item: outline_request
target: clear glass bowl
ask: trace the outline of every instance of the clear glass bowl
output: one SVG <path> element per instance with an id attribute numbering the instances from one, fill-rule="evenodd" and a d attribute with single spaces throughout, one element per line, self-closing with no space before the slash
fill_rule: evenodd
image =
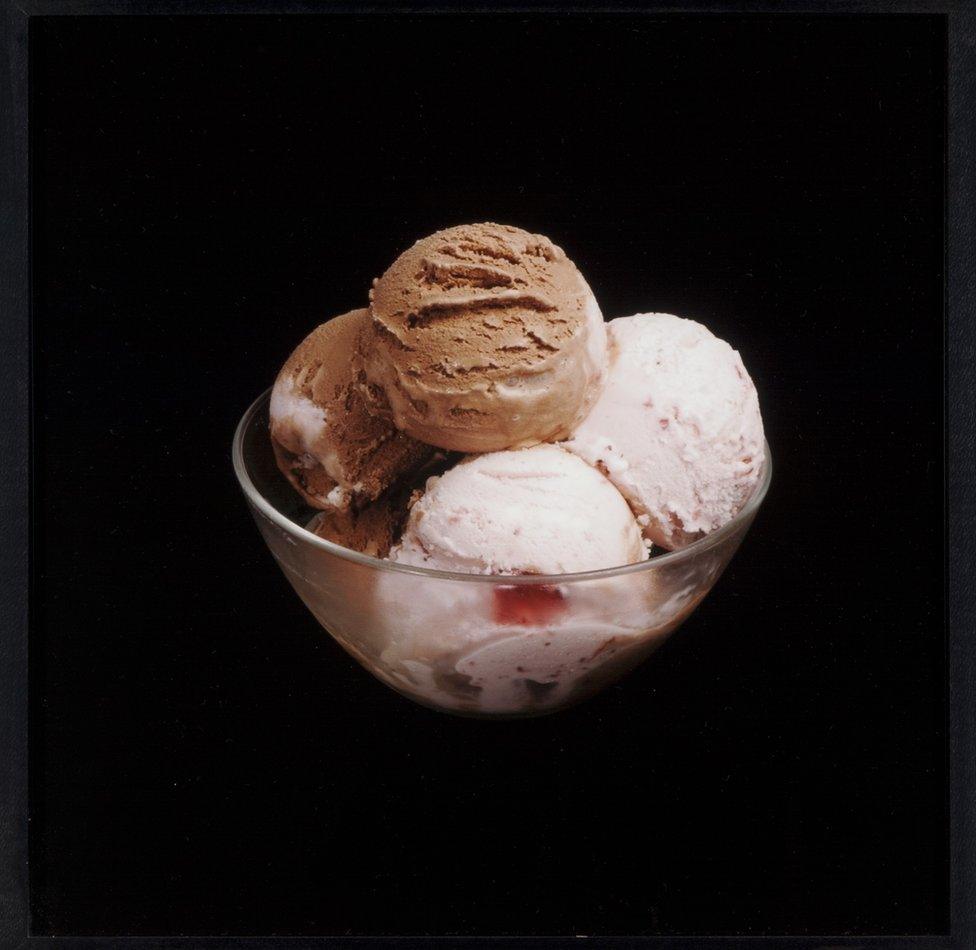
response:
<path id="1" fill-rule="evenodd" d="M 284 574 L 316 619 L 343 648 L 381 681 L 416 702 L 449 713 L 485 717 L 520 717 L 547 714 L 589 697 L 639 664 L 690 614 L 711 589 L 743 539 L 770 485 L 771 467 L 768 445 L 763 477 L 745 507 L 730 524 L 683 549 L 636 564 L 594 572 L 549 576 L 490 576 L 453 573 L 396 564 L 343 548 L 304 529 L 317 512 L 307 507 L 277 470 L 268 433 L 268 390 L 250 406 L 236 429 L 232 453 L 234 468 L 258 528 Z"/>

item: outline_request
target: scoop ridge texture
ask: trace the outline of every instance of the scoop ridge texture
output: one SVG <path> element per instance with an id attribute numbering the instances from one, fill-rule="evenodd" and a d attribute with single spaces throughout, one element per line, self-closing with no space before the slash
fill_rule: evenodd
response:
<path id="1" fill-rule="evenodd" d="M 596 300 L 574 263 L 548 239 L 510 226 L 486 223 L 448 228 L 413 244 L 374 284 L 370 295 L 371 329 L 362 339 L 358 359 L 364 373 L 364 390 L 374 412 L 386 414 L 400 430 L 432 445 L 465 452 L 483 452 L 530 445 L 566 437 L 592 404 L 603 382 L 606 366 L 606 330 Z"/>

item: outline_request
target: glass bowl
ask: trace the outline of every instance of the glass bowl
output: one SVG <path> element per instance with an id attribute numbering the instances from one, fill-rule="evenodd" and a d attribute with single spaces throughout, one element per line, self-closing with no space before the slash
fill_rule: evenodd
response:
<path id="1" fill-rule="evenodd" d="M 767 444 L 763 477 L 748 502 L 731 523 L 682 549 L 636 564 L 592 572 L 547 576 L 492 576 L 454 573 L 397 564 L 343 548 L 304 529 L 317 512 L 306 506 L 277 469 L 268 432 L 269 389 L 251 405 L 235 430 L 232 453 L 235 472 L 262 537 L 295 591 L 325 630 L 352 656 L 381 681 L 419 704 L 454 714 L 493 718 L 533 716 L 553 712 L 589 697 L 639 664 L 691 613 L 711 589 L 743 539 L 769 487 L 772 468 Z"/>

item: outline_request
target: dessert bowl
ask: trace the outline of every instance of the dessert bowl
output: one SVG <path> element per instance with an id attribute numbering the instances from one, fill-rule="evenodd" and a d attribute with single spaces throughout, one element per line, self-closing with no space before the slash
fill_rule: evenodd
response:
<path id="1" fill-rule="evenodd" d="M 586 573 L 518 576 L 454 573 L 390 562 L 339 546 L 305 529 L 317 512 L 306 505 L 277 469 L 268 430 L 269 389 L 247 409 L 234 434 L 232 457 L 235 472 L 260 533 L 293 588 L 324 629 L 373 675 L 414 702 L 449 713 L 488 718 L 528 717 L 554 712 L 587 698 L 633 669 L 682 623 L 709 592 L 741 543 L 765 496 L 771 480 L 771 458 L 767 444 L 763 473 L 750 498 L 731 522 L 683 548 L 638 563 Z"/>

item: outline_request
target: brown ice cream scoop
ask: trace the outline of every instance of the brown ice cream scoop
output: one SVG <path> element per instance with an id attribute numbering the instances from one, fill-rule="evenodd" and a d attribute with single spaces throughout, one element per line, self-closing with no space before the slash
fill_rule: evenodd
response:
<path id="1" fill-rule="evenodd" d="M 370 294 L 371 323 L 361 338 L 357 361 L 363 372 L 363 393 L 373 412 L 386 415 L 398 429 L 423 442 L 451 450 L 482 453 L 566 438 L 590 408 L 602 387 L 606 370 L 606 333 L 599 307 L 585 280 L 563 251 L 547 238 L 509 226 L 484 222 L 442 230 L 414 244 L 375 282 Z"/>
<path id="2" fill-rule="evenodd" d="M 321 509 L 345 511 L 368 504 L 403 476 L 421 466 L 431 455 L 433 450 L 395 429 L 389 421 L 369 414 L 359 387 L 355 383 L 351 359 L 358 337 L 370 320 L 367 309 L 359 309 L 339 316 L 316 328 L 293 352 L 276 378 L 270 405 L 270 431 L 278 467 L 309 505 Z"/>
<path id="3" fill-rule="evenodd" d="M 323 511 L 316 515 L 307 528 L 317 535 L 341 546 L 379 558 L 386 557 L 390 549 L 397 541 L 408 512 L 406 504 L 397 505 L 393 496 L 384 496 L 360 510 L 336 511 Z"/>

